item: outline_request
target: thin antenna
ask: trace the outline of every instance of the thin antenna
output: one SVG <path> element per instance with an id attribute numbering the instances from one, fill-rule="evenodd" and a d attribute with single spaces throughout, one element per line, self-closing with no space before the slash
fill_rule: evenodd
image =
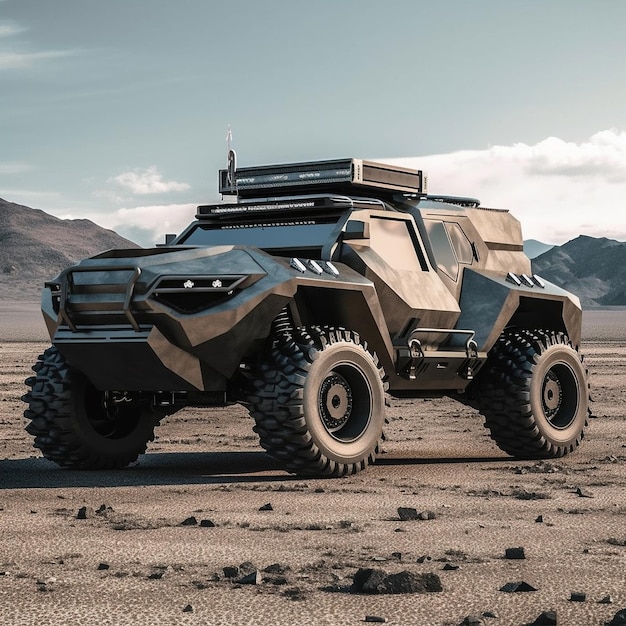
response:
<path id="1" fill-rule="evenodd" d="M 236 167 L 236 152 L 231 148 L 232 138 L 232 130 L 229 124 L 226 138 L 227 144 L 227 182 L 231 189 L 234 187 L 235 192 L 237 195 Z"/>

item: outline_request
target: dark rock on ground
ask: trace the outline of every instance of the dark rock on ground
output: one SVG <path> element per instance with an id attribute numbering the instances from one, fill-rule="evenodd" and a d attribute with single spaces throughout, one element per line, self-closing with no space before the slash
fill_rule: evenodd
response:
<path id="1" fill-rule="evenodd" d="M 181 525 L 186 526 L 198 525 L 197 524 L 197 520 L 194 516 L 190 516 L 181 522 Z"/>
<path id="2" fill-rule="evenodd" d="M 523 581 L 516 582 L 510 582 L 501 587 L 500 591 L 511 593 L 516 592 L 528 592 L 537 591 L 537 589 L 533 587 L 529 584 Z"/>
<path id="3" fill-rule="evenodd" d="M 92 507 L 84 506 L 78 510 L 76 517 L 76 519 L 90 519 L 94 517 L 95 513 L 94 509 Z"/>
<path id="4" fill-rule="evenodd" d="M 585 593 L 577 592 L 572 592 L 570 597 L 570 601 L 575 602 L 585 602 L 586 600 L 586 595 Z"/>
<path id="5" fill-rule="evenodd" d="M 267 503 L 265 504 L 259 508 L 259 511 L 273 511 L 273 507 L 271 503 Z"/>
<path id="6" fill-rule="evenodd" d="M 552 610 L 548 610 L 540 614 L 532 624 L 532 626 L 557 626 L 557 615 L 556 611 Z"/>
<path id="7" fill-rule="evenodd" d="M 398 507 L 397 511 L 400 521 L 413 521 L 418 519 L 418 513 L 417 509 L 408 507 Z"/>
<path id="8" fill-rule="evenodd" d="M 525 559 L 525 551 L 523 547 L 518 547 L 516 548 L 507 548 L 505 551 L 505 559 Z"/>
<path id="9" fill-rule="evenodd" d="M 257 585 L 262 582 L 262 577 L 259 571 L 255 570 L 255 571 L 245 575 L 238 579 L 237 582 L 238 584 Z"/>
<path id="10" fill-rule="evenodd" d="M 351 590 L 354 593 L 383 594 L 396 594 L 415 593 L 438 592 L 443 590 L 440 579 L 436 574 L 430 573 L 418 574 L 408 571 L 404 571 L 394 574 L 387 574 L 383 569 L 361 568 L 355 573 Z"/>

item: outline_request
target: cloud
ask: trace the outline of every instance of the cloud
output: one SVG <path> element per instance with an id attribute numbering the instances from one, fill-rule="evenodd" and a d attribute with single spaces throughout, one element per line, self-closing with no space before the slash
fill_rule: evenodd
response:
<path id="1" fill-rule="evenodd" d="M 7 21 L 0 21 L 0 38 L 13 36 L 21 33 L 27 30 L 25 27 L 22 27 L 13 22 Z"/>
<path id="2" fill-rule="evenodd" d="M 493 146 L 487 149 L 398 159 L 380 159 L 388 162 L 424 170 L 428 176 L 429 193 L 478 197 L 482 205 L 509 209 L 521 221 L 524 237 L 538 239 L 547 243 L 560 244 L 581 234 L 626 241 L 626 211 L 624 207 L 626 195 L 626 133 L 613 129 L 599 132 L 581 143 L 568 142 L 552 136 L 533 145 L 519 143 L 512 146 Z"/>
<path id="3" fill-rule="evenodd" d="M 161 175 L 154 165 L 142 171 L 140 170 L 135 170 L 123 173 L 110 179 L 110 182 L 114 182 L 129 190 L 136 195 L 160 194 L 175 191 L 183 191 L 190 188 L 189 184 L 172 181 L 163 181 Z"/>
<path id="4" fill-rule="evenodd" d="M 33 167 L 26 163 L 20 162 L 0 162 L 0 175 L 14 175 L 34 170 Z"/>
<path id="5" fill-rule="evenodd" d="M 120 208 L 114 211 L 98 210 L 83 210 L 78 214 L 66 211 L 53 211 L 54 215 L 62 219 L 73 219 L 82 218 L 89 219 L 101 226 L 115 231 L 119 234 L 145 247 L 152 247 L 158 242 L 163 242 L 166 233 L 179 233 L 194 220 L 197 207 L 197 204 L 165 204 L 161 205 L 142 206 L 127 208 Z"/>
<path id="6" fill-rule="evenodd" d="M 16 52 L 0 52 L 0 70 L 26 69 L 40 62 L 58 58 L 71 56 L 76 53 L 72 51 L 44 51 L 40 52 L 28 52 L 24 53 Z"/>

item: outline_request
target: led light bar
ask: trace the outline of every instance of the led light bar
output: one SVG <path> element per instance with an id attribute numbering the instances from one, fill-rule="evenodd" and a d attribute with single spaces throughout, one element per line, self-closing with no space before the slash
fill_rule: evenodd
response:
<path id="1" fill-rule="evenodd" d="M 279 199 L 272 199 L 240 202 L 198 206 L 196 218 L 206 217 L 225 218 L 234 215 L 256 213 L 277 213 L 283 215 L 287 213 L 307 213 L 321 211 L 343 210 L 352 206 L 352 201 L 347 197 L 324 195 L 312 195 L 308 196 L 286 197 Z"/>
<path id="2" fill-rule="evenodd" d="M 353 158 L 345 159 L 242 168 L 238 168 L 235 172 L 234 181 L 227 170 L 219 170 L 219 191 L 223 194 L 235 194 L 241 197 L 250 197 L 269 194 L 281 195 L 295 191 L 325 190 L 342 191 L 361 189 L 373 189 L 393 192 L 426 193 L 425 179 L 422 171 Z"/>

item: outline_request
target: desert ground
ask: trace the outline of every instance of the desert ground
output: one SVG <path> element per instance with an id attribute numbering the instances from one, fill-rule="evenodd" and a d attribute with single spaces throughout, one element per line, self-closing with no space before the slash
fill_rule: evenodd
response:
<path id="1" fill-rule="evenodd" d="M 573 455 L 552 461 L 517 461 L 498 451 L 475 411 L 448 400 L 393 400 L 388 412 L 387 441 L 376 465 L 355 476 L 330 480 L 298 478 L 286 473 L 259 449 L 247 412 L 239 406 L 211 410 L 186 409 L 170 417 L 157 430 L 157 437 L 136 465 L 123 471 L 79 472 L 64 470 L 40 457 L 24 427 L 23 383 L 37 357 L 49 344 L 34 303 L 4 303 L 0 308 L 0 623 L 15 625 L 81 624 L 282 625 L 298 624 L 343 625 L 387 620 L 389 624 L 433 626 L 467 624 L 510 626 L 536 623 L 589 626 L 608 624 L 626 603 L 626 310 L 585 312 L 583 351 L 592 377 L 593 415 L 583 444 Z M 352 578 L 361 568 L 382 570 L 393 580 L 440 580 L 441 590 L 418 593 L 357 593 Z M 402 520 L 398 508 L 413 509 L 426 519 Z M 510 548 L 523 548 L 523 558 L 505 558 Z M 509 583 L 523 583 L 514 593 L 500 590 Z"/>

